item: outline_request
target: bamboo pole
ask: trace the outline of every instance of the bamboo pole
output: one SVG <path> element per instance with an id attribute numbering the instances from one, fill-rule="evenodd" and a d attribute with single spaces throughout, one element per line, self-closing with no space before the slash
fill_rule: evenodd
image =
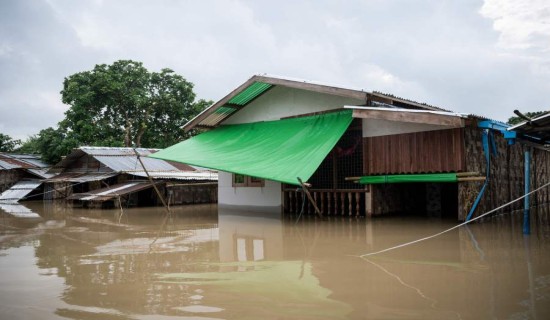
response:
<path id="1" fill-rule="evenodd" d="M 145 172 L 149 181 L 153 187 L 161 201 L 163 205 L 166 209 L 168 214 L 171 214 L 170 208 L 167 205 L 164 198 L 161 194 L 156 185 L 153 181 L 143 163 L 140 157 L 140 155 L 134 147 L 134 153 L 136 154 L 137 158 Z"/>
<path id="2" fill-rule="evenodd" d="M 307 188 L 307 186 L 298 176 L 298 180 L 309 200 L 313 206 L 317 214 L 321 217 L 322 217 L 322 213 L 321 212 L 317 206 Z"/>
<path id="3" fill-rule="evenodd" d="M 479 172 L 460 172 L 456 173 L 456 176 L 459 177 L 466 177 L 475 176 L 479 176 Z"/>
<path id="4" fill-rule="evenodd" d="M 457 181 L 460 182 L 466 182 L 481 181 L 485 181 L 486 179 L 486 177 L 482 176 L 475 177 L 471 176 L 473 177 L 468 177 L 458 178 Z"/>

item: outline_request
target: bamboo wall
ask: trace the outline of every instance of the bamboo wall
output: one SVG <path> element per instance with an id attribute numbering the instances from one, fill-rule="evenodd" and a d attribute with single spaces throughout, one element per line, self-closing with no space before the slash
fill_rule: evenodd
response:
<path id="1" fill-rule="evenodd" d="M 494 136 L 497 147 L 497 155 L 491 157 L 490 180 L 486 190 L 474 215 L 477 216 L 519 197 L 524 194 L 524 155 L 526 150 L 531 150 L 531 190 L 549 181 L 550 152 L 530 146 L 520 142 L 510 146 L 500 134 L 495 132 Z M 468 127 L 464 129 L 465 152 L 466 166 L 465 171 L 475 171 L 485 175 L 486 171 L 485 158 L 481 142 L 482 131 L 475 127 Z M 469 182 L 467 183 L 459 183 L 458 193 L 459 201 L 459 209 L 458 216 L 459 220 L 464 220 L 468 213 L 481 189 L 483 182 Z M 535 205 L 548 203 L 550 194 L 549 187 L 531 196 L 531 204 Z M 518 201 L 509 207 L 502 209 L 504 211 L 523 209 L 523 201 Z"/>

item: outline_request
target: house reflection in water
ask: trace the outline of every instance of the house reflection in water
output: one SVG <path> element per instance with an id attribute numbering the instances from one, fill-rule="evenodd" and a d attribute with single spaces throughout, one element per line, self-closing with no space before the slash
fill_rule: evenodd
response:
<path id="1" fill-rule="evenodd" d="M 219 214 L 218 221 L 220 229 L 220 262 L 235 262 L 273 260 L 279 260 L 283 259 L 283 223 L 278 214 L 268 214 L 256 215 L 227 210 L 220 209 Z"/>

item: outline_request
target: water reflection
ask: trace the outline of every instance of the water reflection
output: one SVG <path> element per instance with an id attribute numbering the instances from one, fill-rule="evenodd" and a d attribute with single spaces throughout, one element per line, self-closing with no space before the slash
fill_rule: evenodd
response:
<path id="1" fill-rule="evenodd" d="M 0 231 L 0 314 L 2 318 L 139 319 L 164 319 L 179 318 L 210 319 L 284 318 L 293 319 L 385 319 L 408 318 L 437 319 L 468 319 L 489 318 L 550 319 L 550 272 L 548 210 L 533 213 L 536 224 L 530 237 L 521 235 L 521 216 L 501 216 L 447 233 L 438 238 L 364 259 L 359 256 L 433 234 L 454 225 L 453 221 L 398 217 L 374 220 L 338 218 L 327 220 L 303 218 L 297 223 L 289 218 L 219 210 L 213 205 L 172 208 L 173 214 L 165 220 L 164 210 L 157 208 L 125 209 L 123 217 L 118 210 L 80 210 L 37 203 L 27 203 L 28 209 L 40 214 L 41 219 L 24 219 L 2 213 Z"/>

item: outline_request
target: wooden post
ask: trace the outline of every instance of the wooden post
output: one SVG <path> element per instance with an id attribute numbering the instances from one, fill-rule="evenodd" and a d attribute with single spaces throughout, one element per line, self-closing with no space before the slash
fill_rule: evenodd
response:
<path id="1" fill-rule="evenodd" d="M 348 216 L 352 216 L 352 193 L 350 192 L 348 192 Z"/>
<path id="2" fill-rule="evenodd" d="M 317 214 L 321 217 L 322 217 L 322 215 L 319 209 L 316 204 L 315 204 L 313 199 L 307 188 L 307 187 L 299 177 L 297 178 L 304 192 L 307 196 L 310 202 L 312 203 L 315 210 Z"/>
<path id="3" fill-rule="evenodd" d="M 341 209 L 341 215 L 344 216 L 345 214 L 345 192 L 341 192 L 340 195 L 341 205 L 340 203 Z"/>
<path id="4" fill-rule="evenodd" d="M 356 206 L 356 216 L 359 216 L 360 214 L 360 197 L 361 195 L 358 191 L 356 194 L 355 192 Z"/>
<path id="5" fill-rule="evenodd" d="M 525 196 L 530 192 L 530 165 L 531 161 L 530 152 L 528 149 L 525 152 L 524 168 L 524 172 L 525 178 L 524 176 L 525 186 Z M 529 196 L 524 197 L 524 208 L 523 231 L 523 235 L 530 235 L 530 209 Z"/>
<path id="6" fill-rule="evenodd" d="M 325 197 L 325 192 L 323 191 L 320 192 L 321 200 L 321 212 L 324 213 L 325 211 L 325 203 L 324 205 Z"/>
<path id="7" fill-rule="evenodd" d="M 164 198 L 161 194 L 156 185 L 153 181 L 143 163 L 140 157 L 140 155 L 134 147 L 134 153 L 136 154 L 137 158 L 145 172 L 149 181 L 153 187 L 157 194 L 163 205 L 166 209 L 169 215 L 170 214 L 171 214 L 170 208 L 167 205 Z"/>

